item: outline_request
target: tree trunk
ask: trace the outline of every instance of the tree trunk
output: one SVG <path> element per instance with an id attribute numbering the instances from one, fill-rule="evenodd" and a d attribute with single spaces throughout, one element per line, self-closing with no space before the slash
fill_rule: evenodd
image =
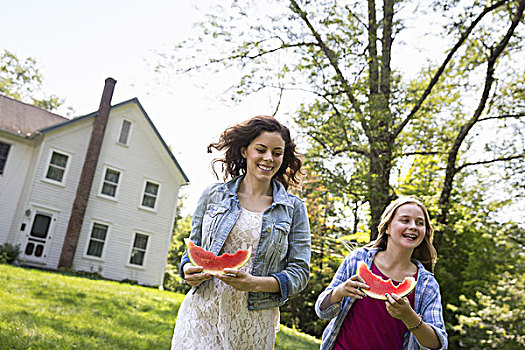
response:
<path id="1" fill-rule="evenodd" d="M 375 0 L 368 0 L 369 28 L 369 69 L 370 73 L 369 84 L 369 103 L 370 117 L 368 122 L 363 127 L 368 137 L 370 148 L 369 160 L 368 197 L 371 214 L 371 241 L 378 237 L 378 227 L 382 213 L 390 201 L 391 195 L 389 179 L 392 168 L 392 157 L 394 144 L 392 129 L 393 123 L 389 103 L 391 88 L 391 57 L 393 14 L 393 0 L 385 0 L 383 8 L 384 16 L 382 23 L 383 32 L 381 57 L 379 58 L 377 52 L 377 29 Z"/>

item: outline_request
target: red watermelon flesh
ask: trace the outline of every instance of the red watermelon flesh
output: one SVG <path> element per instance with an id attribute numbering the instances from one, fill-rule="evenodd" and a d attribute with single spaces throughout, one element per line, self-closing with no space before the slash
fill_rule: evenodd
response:
<path id="1" fill-rule="evenodd" d="M 358 261 L 357 274 L 362 277 L 365 282 L 370 288 L 361 290 L 369 297 L 381 300 L 388 300 L 385 296 L 386 293 L 390 294 L 394 293 L 400 297 L 403 297 L 409 294 L 416 287 L 416 280 L 412 277 L 405 277 L 403 281 L 396 286 L 393 283 L 391 279 L 385 280 L 371 272 L 364 261 Z"/>
<path id="2" fill-rule="evenodd" d="M 246 250 L 239 250 L 233 254 L 225 253 L 219 256 L 217 256 L 212 252 L 206 250 L 194 244 L 188 237 L 184 239 L 189 259 L 194 266 L 203 266 L 203 272 L 207 272 L 213 274 L 224 274 L 224 268 L 238 269 L 245 265 L 249 260 L 252 253 L 252 247 Z"/>

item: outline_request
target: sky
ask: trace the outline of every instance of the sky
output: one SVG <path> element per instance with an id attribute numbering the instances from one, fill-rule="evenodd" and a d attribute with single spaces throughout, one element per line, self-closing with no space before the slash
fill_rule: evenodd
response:
<path id="1" fill-rule="evenodd" d="M 172 76 L 173 72 L 156 73 L 154 68 L 160 51 L 167 52 L 171 47 L 187 38 L 200 36 L 200 30 L 194 26 L 218 3 L 213 0 L 185 1 L 179 0 L 16 0 L 0 0 L 2 15 L 0 22 L 0 50 L 8 50 L 22 60 L 28 57 L 34 58 L 43 77 L 43 91 L 48 95 L 53 94 L 65 100 L 63 108 L 57 112 L 65 116 L 67 106 L 74 109 L 73 117 L 92 113 L 98 109 L 105 79 L 112 76 L 117 82 L 111 104 L 115 104 L 137 97 L 191 182 L 180 192 L 185 195 L 183 215 L 192 214 L 200 194 L 208 184 L 216 181 L 209 165 L 217 153 L 211 155 L 206 152 L 207 145 L 217 140 L 222 131 L 231 125 L 257 115 L 274 113 L 267 95 L 255 95 L 238 104 L 224 103 L 222 98 L 229 97 L 223 75 L 210 75 L 198 78 L 182 75 Z M 430 41 L 424 34 L 441 28 L 430 23 L 437 19 L 430 21 L 420 19 L 418 25 L 403 31 L 409 35 L 399 39 L 404 42 L 395 56 L 394 66 L 408 74 L 415 74 L 417 68 L 429 60 L 442 61 L 446 46 L 434 38 Z M 297 99 L 280 107 L 285 112 L 291 112 L 299 105 Z M 284 112 L 279 116 L 286 125 L 289 121 Z M 413 13 L 414 18 L 422 15 L 417 9 Z M 291 128 L 293 136 L 298 132 Z"/>
<path id="2" fill-rule="evenodd" d="M 206 153 L 206 145 L 217 140 L 221 132 L 229 126 L 256 115 L 272 113 L 265 97 L 255 97 L 237 105 L 225 104 L 220 100 L 225 87 L 214 88 L 214 77 L 207 77 L 209 84 L 204 87 L 196 86 L 190 77 L 178 76 L 165 79 L 154 71 L 157 51 L 165 50 L 187 38 L 198 33 L 193 25 L 203 16 L 193 5 L 192 1 L 170 0 L 151 0 L 147 1 L 127 0 L 45 0 L 0 0 L 3 15 L 0 21 L 0 50 L 8 50 L 21 59 L 33 56 L 43 77 L 43 89 L 46 95 L 53 94 L 65 100 L 64 109 L 57 112 L 64 116 L 66 112 L 65 107 L 73 107 L 72 117 L 88 114 L 98 109 L 105 79 L 111 77 L 117 81 L 112 100 L 113 105 L 137 97 L 165 141 L 170 147 L 191 183 L 181 190 L 186 196 L 183 215 L 192 214 L 201 191 L 209 184 L 216 181 L 210 167 L 210 162 L 216 154 L 210 155 Z M 198 2 L 206 9 L 206 4 L 214 1 L 202 1 Z"/>

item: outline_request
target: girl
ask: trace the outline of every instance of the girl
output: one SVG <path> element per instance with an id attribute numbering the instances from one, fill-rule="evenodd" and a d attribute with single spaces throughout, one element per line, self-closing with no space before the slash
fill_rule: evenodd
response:
<path id="1" fill-rule="evenodd" d="M 447 349 L 448 341 L 442 314 L 441 298 L 438 284 L 432 273 L 437 254 L 432 244 L 433 231 L 426 208 L 417 198 L 407 196 L 399 198 L 390 204 L 383 213 L 378 228 L 379 232 L 377 240 L 363 248 L 357 249 L 348 255 L 342 263 L 332 281 L 325 291 L 319 295 L 315 308 L 319 317 L 332 320 L 324 331 L 321 349 L 356 349 L 360 350 L 373 349 L 411 350 L 426 349 Z M 394 294 L 386 295 L 387 301 L 366 298 L 361 289 L 368 288 L 363 279 L 356 274 L 357 261 L 364 260 L 373 272 L 385 279 L 389 278 L 395 281 L 401 281 L 408 276 L 413 276 L 418 281 L 415 290 L 407 297 L 401 298 Z"/>
<path id="2" fill-rule="evenodd" d="M 301 200 L 286 192 L 290 185 L 298 185 L 302 163 L 297 154 L 288 129 L 272 117 L 258 116 L 227 129 L 221 136 L 219 142 L 210 144 L 207 151 L 213 148 L 225 152 L 224 158 L 213 162 L 222 162 L 225 180 L 231 176 L 231 181 L 212 185 L 206 189 L 200 199 L 193 217 L 190 239 L 196 244 L 219 255 L 253 247 L 253 252 L 249 262 L 242 269 L 224 269 L 225 274 L 213 276 L 202 272 L 202 267 L 192 266 L 185 252 L 182 258 L 180 274 L 193 287 L 188 293 L 179 310 L 172 341 L 172 349 L 180 349 L 183 343 L 185 349 L 239 349 L 248 350 L 273 349 L 279 322 L 279 306 L 284 304 L 288 298 L 304 289 L 309 277 L 310 247 L 310 233 L 306 207 Z"/>

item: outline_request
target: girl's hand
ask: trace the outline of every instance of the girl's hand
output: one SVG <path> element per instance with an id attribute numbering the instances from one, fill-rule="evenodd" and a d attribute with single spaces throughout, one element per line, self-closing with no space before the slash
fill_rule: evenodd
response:
<path id="1" fill-rule="evenodd" d="M 224 271 L 227 274 L 218 274 L 214 276 L 237 290 L 242 291 L 255 291 L 256 287 L 256 277 L 242 270 L 236 269 L 225 268 Z"/>
<path id="2" fill-rule="evenodd" d="M 384 295 L 387 297 L 386 304 L 386 308 L 388 313 L 394 318 L 401 320 L 406 323 L 405 321 L 411 319 L 415 315 L 415 311 L 413 310 L 407 297 L 401 298 L 394 293 Z"/>
<path id="3" fill-rule="evenodd" d="M 198 286 L 204 281 L 209 279 L 213 277 L 214 276 L 209 273 L 202 273 L 203 267 L 199 266 L 197 267 L 188 263 L 183 266 L 183 270 L 186 282 L 193 287 L 197 287 Z"/>
<path id="4" fill-rule="evenodd" d="M 362 299 L 365 295 L 359 288 L 369 289 L 369 287 L 362 278 L 358 275 L 354 275 L 346 281 L 337 286 L 332 292 L 334 302 L 338 302 L 344 298 L 342 297 L 350 297 L 358 299 Z"/>

